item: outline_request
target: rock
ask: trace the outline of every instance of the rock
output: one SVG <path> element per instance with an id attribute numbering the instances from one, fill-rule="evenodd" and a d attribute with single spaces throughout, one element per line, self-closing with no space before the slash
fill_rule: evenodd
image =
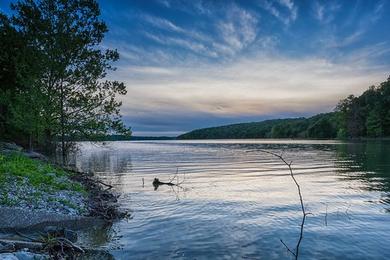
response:
<path id="1" fill-rule="evenodd" d="M 10 253 L 2 253 L 4 254 L 0 254 L 0 260 L 18 260 L 18 259 L 14 254 Z"/>
<path id="2" fill-rule="evenodd" d="M 41 154 L 36 152 L 31 151 L 29 152 L 25 152 L 24 155 L 29 158 L 34 159 L 38 159 L 44 161 L 48 161 L 47 157 L 45 157 L 45 156 Z"/>
<path id="3" fill-rule="evenodd" d="M 26 251 L 17 251 L 19 252 L 11 253 L 6 253 L 0 254 L 0 260 L 37 260 L 50 259 L 45 255 L 37 254 Z"/>
<path id="4" fill-rule="evenodd" d="M 33 211 L 29 209 L 24 209 L 5 207 L 0 207 L 0 229 L 7 230 L 23 230 L 27 229 L 31 231 L 31 230 L 35 229 L 36 230 L 43 229 L 48 226 L 53 226 L 64 227 L 73 229 L 77 229 L 94 225 L 102 225 L 104 222 L 101 220 L 96 218 L 73 215 L 56 214 L 56 213 L 49 212 L 48 213 L 46 209 L 37 211 Z"/>
<path id="5" fill-rule="evenodd" d="M 0 243 L 0 253 L 2 253 L 11 252 L 15 250 L 14 246 L 12 245 L 14 244 L 6 244 Z"/>
<path id="6" fill-rule="evenodd" d="M 46 256 L 32 253 L 31 252 L 23 251 L 18 251 L 20 252 L 15 252 L 14 254 L 17 258 L 19 260 L 34 260 L 49 259 Z"/>
<path id="7" fill-rule="evenodd" d="M 17 145 L 14 143 L 0 142 L 0 150 L 8 152 L 11 151 L 15 151 L 20 152 L 24 149 L 22 147 Z"/>

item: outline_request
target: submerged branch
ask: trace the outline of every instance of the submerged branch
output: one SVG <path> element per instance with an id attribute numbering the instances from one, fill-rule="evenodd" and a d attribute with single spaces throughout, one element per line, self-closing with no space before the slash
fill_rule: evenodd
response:
<path id="1" fill-rule="evenodd" d="M 296 259 L 298 259 L 299 255 L 299 251 L 301 242 L 303 238 L 303 234 L 304 226 L 306 219 L 307 215 L 311 214 L 306 212 L 304 204 L 300 186 L 295 177 L 291 166 L 292 164 L 292 160 L 291 162 L 287 162 L 282 155 L 277 154 L 269 151 L 263 150 L 259 150 L 262 152 L 270 154 L 280 159 L 289 169 L 291 178 L 292 178 L 297 188 L 300 201 L 301 208 L 302 214 L 302 219 L 300 227 L 300 235 L 295 248 L 295 252 L 292 251 L 283 241 L 284 240 L 280 240 L 282 244 L 286 247 L 287 251 L 291 253 L 295 258 Z"/>
<path id="2" fill-rule="evenodd" d="M 157 190 L 159 186 L 164 185 L 171 186 L 171 187 L 175 186 L 179 188 L 182 188 L 181 185 L 186 180 L 185 176 L 185 172 L 183 175 L 184 176 L 182 181 L 179 181 L 178 171 L 178 167 L 175 174 L 172 178 L 170 178 L 168 182 L 164 182 L 159 180 L 158 178 L 154 178 L 153 182 L 154 190 Z M 177 183 L 173 182 L 176 178 L 176 182 Z"/>

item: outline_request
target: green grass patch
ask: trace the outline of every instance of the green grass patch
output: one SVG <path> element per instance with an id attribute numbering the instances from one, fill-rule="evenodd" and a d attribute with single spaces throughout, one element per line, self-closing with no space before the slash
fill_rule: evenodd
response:
<path id="1" fill-rule="evenodd" d="M 15 153 L 13 154 L 0 154 L 0 187 L 7 184 L 7 179 L 12 176 L 17 178 L 19 182 L 25 179 L 34 187 L 49 190 L 51 189 L 56 190 L 67 190 L 87 193 L 81 184 L 70 180 L 71 173 L 47 163 L 40 161 L 31 159 L 19 153 Z"/>

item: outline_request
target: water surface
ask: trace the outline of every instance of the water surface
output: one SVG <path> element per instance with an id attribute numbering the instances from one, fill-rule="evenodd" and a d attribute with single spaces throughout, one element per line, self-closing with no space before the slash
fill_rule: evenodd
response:
<path id="1" fill-rule="evenodd" d="M 117 259 L 160 259 L 169 258 L 198 259 L 278 259 L 291 257 L 282 244 L 280 238 L 293 249 L 299 236 L 301 214 L 298 193 L 285 164 L 275 157 L 260 150 L 265 150 L 280 154 L 288 161 L 293 161 L 292 168 L 301 187 L 306 208 L 312 215 L 308 216 L 300 251 L 301 259 L 390 259 L 390 225 L 390 143 L 385 141 L 351 143 L 335 141 L 287 140 L 219 140 L 215 141 L 166 141 L 82 143 L 80 151 L 74 159 L 77 167 L 81 170 L 94 172 L 106 182 L 114 185 L 115 191 L 121 194 L 120 203 L 122 208 L 132 210 L 132 219 L 117 222 L 103 231 L 92 231 L 89 243 L 97 247 L 108 248 Z M 161 186 L 155 191 L 152 182 L 155 177 L 168 182 L 177 172 L 182 188 Z"/>

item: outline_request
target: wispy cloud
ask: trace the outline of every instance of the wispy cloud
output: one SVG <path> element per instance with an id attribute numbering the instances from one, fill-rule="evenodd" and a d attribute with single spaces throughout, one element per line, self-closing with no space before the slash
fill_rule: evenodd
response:
<path id="1" fill-rule="evenodd" d="M 144 35 L 150 39 L 156 42 L 166 46 L 175 47 L 175 46 L 189 50 L 200 55 L 203 55 L 211 57 L 216 57 L 217 53 L 211 50 L 205 45 L 202 43 L 191 40 L 188 40 L 183 38 L 166 36 L 153 34 L 144 31 Z"/>
<path id="2" fill-rule="evenodd" d="M 238 5 L 232 5 L 226 10 L 225 18 L 218 21 L 217 24 L 217 29 L 223 42 L 219 44 L 221 51 L 227 50 L 232 54 L 236 53 L 240 51 L 255 41 L 257 35 L 257 31 L 258 21 L 257 17 L 246 10 L 237 6 Z"/>
<path id="3" fill-rule="evenodd" d="M 363 34 L 364 34 L 364 30 L 360 29 L 348 35 L 343 37 L 337 37 L 333 35 L 329 35 L 328 38 L 324 39 L 321 39 L 324 48 L 339 48 L 348 46 L 358 41 Z"/>
<path id="4" fill-rule="evenodd" d="M 332 22 L 335 18 L 336 13 L 340 10 L 341 6 L 341 4 L 337 2 L 327 2 L 322 4 L 322 3 L 318 1 L 314 1 L 313 4 L 313 14 L 316 19 L 320 22 L 324 24 L 326 24 Z"/>
<path id="5" fill-rule="evenodd" d="M 363 15 L 357 15 L 356 10 L 359 4 L 358 4 L 353 8 L 349 17 L 345 20 L 340 19 L 336 27 L 332 22 L 336 16 L 337 12 L 341 9 L 341 5 L 338 3 L 327 2 L 326 4 L 322 4 L 317 1 L 314 4 L 314 17 L 324 25 L 326 30 L 323 37 L 317 41 L 321 43 L 322 47 L 327 49 L 332 48 L 343 48 L 359 42 L 368 31 L 372 29 L 374 24 L 380 19 L 383 14 L 384 1 L 378 2 L 371 10 L 367 10 Z M 348 30 L 348 34 L 344 32 Z"/>
<path id="6" fill-rule="evenodd" d="M 250 44 L 256 39 L 257 33 L 257 27 L 258 21 L 256 17 L 247 11 L 237 6 L 233 6 L 226 14 L 226 18 L 218 23 L 218 29 L 220 33 L 223 40 L 233 52 L 237 52 L 244 48 Z"/>
<path id="7" fill-rule="evenodd" d="M 279 20 L 286 25 L 288 25 L 296 20 L 298 15 L 298 9 L 294 2 L 290 0 L 281 0 L 273 1 L 265 0 L 261 0 L 259 3 L 262 8 L 268 11 L 268 12 Z"/>
<path id="8" fill-rule="evenodd" d="M 219 18 L 214 19 L 213 23 L 209 25 L 216 33 L 212 35 L 208 35 L 195 28 L 186 28 L 178 25 L 167 19 L 146 14 L 141 15 L 142 19 L 155 28 L 174 33 L 177 35 L 160 33 L 144 30 L 143 33 L 148 39 L 165 46 L 177 46 L 189 50 L 202 56 L 207 56 L 213 58 L 224 58 L 232 56 L 236 54 L 247 47 L 256 40 L 258 28 L 258 18 L 253 14 L 235 4 L 228 4 L 224 10 L 215 10 L 220 14 Z"/>
<path id="9" fill-rule="evenodd" d="M 263 116 L 274 113 L 293 112 L 299 114 L 308 111 L 317 112 L 330 110 L 335 106 L 339 99 L 351 93 L 360 94 L 367 86 L 378 82 L 386 77 L 388 67 L 372 68 L 370 64 L 346 59 L 345 63 L 336 63 L 329 60 L 314 57 L 302 59 L 279 57 L 258 56 L 241 60 L 229 65 L 193 67 L 151 68 L 129 67 L 119 69 L 116 76 L 124 79 L 129 87 L 129 95 L 124 98 L 124 107 L 126 114 L 130 117 L 140 113 L 154 113 L 154 111 L 169 113 L 184 113 L 226 117 L 237 116 Z M 370 51 L 366 51 L 367 59 L 370 55 Z"/>
<path id="10" fill-rule="evenodd" d="M 142 16 L 144 20 L 157 27 L 161 29 L 168 30 L 169 30 L 182 33 L 186 32 L 186 30 L 177 25 L 170 21 L 169 20 L 153 16 L 147 14 L 143 14 Z"/>
<path id="11" fill-rule="evenodd" d="M 279 3 L 283 6 L 284 6 L 289 10 L 290 14 L 290 21 L 295 21 L 297 17 L 297 14 L 298 10 L 296 6 L 294 4 L 292 0 L 279 0 Z"/>

